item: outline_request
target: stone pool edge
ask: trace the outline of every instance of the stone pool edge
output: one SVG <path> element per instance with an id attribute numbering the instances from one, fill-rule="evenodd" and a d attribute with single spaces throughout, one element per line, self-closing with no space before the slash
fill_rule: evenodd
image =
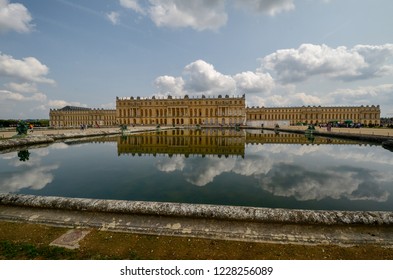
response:
<path id="1" fill-rule="evenodd" d="M 160 202 L 112 200 L 58 197 L 46 196 L 40 196 L 16 194 L 0 194 L 0 205 L 22 207 L 29 207 L 43 209 L 52 209 L 76 211 L 103 213 L 131 214 L 157 216 L 193 218 L 212 219 L 252 222 L 293 224 L 328 225 L 370 225 L 389 226 L 393 225 L 393 212 L 381 211 L 338 211 L 316 210 L 306 210 L 233 206 L 195 204 Z"/>
<path id="2" fill-rule="evenodd" d="M 123 133 L 118 129 L 112 129 L 96 131 L 83 131 L 60 133 L 56 133 L 56 131 L 47 131 L 47 134 L 37 135 L 30 134 L 26 136 L 12 138 L 2 139 L 0 137 L 0 153 L 8 152 L 12 150 L 20 148 L 29 147 L 42 144 L 51 144 L 57 142 L 61 142 L 74 139 L 91 139 L 99 137 L 113 136 L 128 135 L 141 133 L 148 132 L 153 132 L 157 131 L 157 127 L 143 127 L 139 128 L 134 128 L 127 130 Z M 164 128 L 160 128 L 160 131 L 169 130 L 174 128 L 168 127 Z"/>

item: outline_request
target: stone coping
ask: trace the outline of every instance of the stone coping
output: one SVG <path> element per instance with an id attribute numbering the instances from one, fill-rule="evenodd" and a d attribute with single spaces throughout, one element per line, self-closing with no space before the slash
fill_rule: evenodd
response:
<path id="1" fill-rule="evenodd" d="M 72 139 L 89 138 L 111 136 L 118 135 L 122 135 L 122 132 L 118 129 L 116 130 L 107 130 L 76 132 L 62 133 L 56 134 L 54 130 L 53 134 L 49 133 L 44 135 L 34 135 L 30 134 L 24 137 L 20 137 L 5 139 L 0 139 L 0 151 L 12 149 L 20 147 L 25 147 L 35 145 L 44 144 L 48 144 L 53 143 L 57 141 L 63 141 L 68 139 Z M 156 128 L 143 128 L 130 130 L 125 131 L 125 135 L 152 131 L 156 131 Z"/>
<path id="2" fill-rule="evenodd" d="M 302 224 L 339 225 L 393 225 L 393 212 L 371 211 L 336 211 L 314 210 L 299 210 L 251 207 L 213 205 L 158 202 L 91 199 L 77 198 L 51 197 L 16 194 L 3 194 L 0 194 L 0 205 L 38 208 L 96 212 L 130 214 L 181 217 L 212 219 L 230 220 L 271 223 Z"/>
<path id="3" fill-rule="evenodd" d="M 2 151 L 20 147 L 29 146 L 40 144 L 49 144 L 58 141 L 63 141 L 67 139 L 102 137 L 114 135 L 121 135 L 121 131 L 117 129 L 118 130 L 103 130 L 84 132 L 74 132 L 58 134 L 54 131 L 45 135 L 29 135 L 25 137 L 5 139 L 0 139 L 0 151 Z M 387 136 L 364 134 L 357 134 L 338 132 L 330 132 L 314 131 L 313 135 L 326 137 L 343 138 L 364 142 L 381 144 L 385 142 L 389 145 L 389 150 L 392 150 L 392 144 L 386 142 L 393 141 L 393 136 Z M 152 131 L 156 131 L 158 128 L 146 127 L 141 127 L 126 131 L 126 134 L 132 134 Z M 292 133 L 304 134 L 306 130 L 287 128 L 283 128 L 277 129 L 266 127 L 265 130 L 275 130 Z M 242 127 L 242 129 L 260 129 L 262 128 L 250 127 Z M 171 127 L 164 127 L 159 130 L 167 130 L 174 129 Z M 174 128 L 179 130 L 179 127 Z"/>
<path id="4" fill-rule="evenodd" d="M 5 150 L 14 148 L 19 147 L 36 145 L 41 144 L 48 144 L 53 143 L 57 141 L 62 141 L 68 139 L 78 138 L 106 136 L 121 134 L 119 133 L 93 133 L 88 135 L 80 134 L 68 134 L 48 135 L 32 136 L 20 138 L 15 138 L 3 140 L 0 141 L 0 150 Z"/>

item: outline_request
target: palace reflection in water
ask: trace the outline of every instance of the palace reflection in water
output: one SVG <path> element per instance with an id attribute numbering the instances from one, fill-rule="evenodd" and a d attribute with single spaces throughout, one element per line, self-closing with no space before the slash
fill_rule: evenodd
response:
<path id="1" fill-rule="evenodd" d="M 131 135 L 117 140 L 118 150 L 118 154 L 144 155 L 149 154 L 165 154 L 170 156 L 177 155 L 184 155 L 187 157 L 191 155 L 215 155 L 219 157 L 224 156 L 240 156 L 244 157 L 245 135 L 243 131 L 229 130 L 171 130 L 157 133 L 137 135 Z"/>
<path id="2" fill-rule="evenodd" d="M 341 145 L 358 144 L 358 142 L 348 140 L 317 137 L 310 138 L 302 134 L 276 133 L 270 130 L 248 130 L 209 129 L 205 130 L 168 130 L 164 131 L 138 135 L 130 135 L 123 137 L 117 139 L 118 155 L 125 155 L 140 156 L 149 154 L 154 155 L 182 155 L 187 156 L 203 155 L 201 156 L 211 155 L 219 157 L 240 156 L 244 158 L 245 154 L 245 146 L 249 144 L 310 144 L 317 145 L 326 144 Z"/>
<path id="3" fill-rule="evenodd" d="M 158 201 L 226 205 L 237 205 L 280 208 L 353 210 L 382 210 L 393 211 L 393 176 L 390 172 L 393 168 L 393 154 L 377 145 L 364 144 L 354 141 L 316 137 L 308 138 L 301 134 L 276 133 L 268 130 L 230 130 L 224 129 L 180 130 L 174 129 L 135 135 L 73 140 L 42 147 L 19 151 L 0 153 L 0 192 L 55 196 L 109 199 Z"/>

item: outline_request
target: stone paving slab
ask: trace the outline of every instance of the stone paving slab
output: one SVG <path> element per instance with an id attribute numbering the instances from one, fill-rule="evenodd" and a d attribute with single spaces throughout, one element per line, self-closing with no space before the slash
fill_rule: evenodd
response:
<path id="1" fill-rule="evenodd" d="M 79 247 L 79 242 L 92 230 L 73 229 L 68 231 L 64 234 L 49 244 L 51 246 L 63 247 L 69 249 L 78 249 Z"/>

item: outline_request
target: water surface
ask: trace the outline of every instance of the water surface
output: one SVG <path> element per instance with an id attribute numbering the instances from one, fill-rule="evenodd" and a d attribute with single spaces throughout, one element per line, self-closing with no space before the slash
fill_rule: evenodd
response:
<path id="1" fill-rule="evenodd" d="M 393 187 L 393 153 L 379 146 L 371 145 L 336 139 L 318 138 L 307 139 L 304 135 L 276 133 L 265 131 L 205 130 L 197 131 L 175 130 L 163 132 L 124 137 L 103 138 L 98 140 L 80 141 L 53 144 L 45 147 L 0 154 L 0 192 L 55 196 L 109 199 L 176 202 L 300 209 L 371 210 L 393 211 L 392 195 Z"/>

